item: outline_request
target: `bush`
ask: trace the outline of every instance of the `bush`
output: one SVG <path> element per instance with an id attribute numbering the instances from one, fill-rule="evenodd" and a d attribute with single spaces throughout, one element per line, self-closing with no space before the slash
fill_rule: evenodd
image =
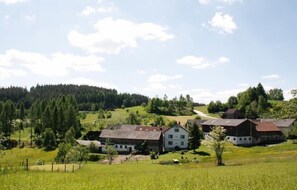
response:
<path id="1" fill-rule="evenodd" d="M 100 159 L 100 155 L 96 154 L 89 154 L 89 156 L 88 161 L 95 162 L 99 161 Z"/>
<path id="2" fill-rule="evenodd" d="M 151 151 L 150 154 L 150 158 L 153 159 L 158 159 L 158 156 L 156 152 L 155 151 Z"/>

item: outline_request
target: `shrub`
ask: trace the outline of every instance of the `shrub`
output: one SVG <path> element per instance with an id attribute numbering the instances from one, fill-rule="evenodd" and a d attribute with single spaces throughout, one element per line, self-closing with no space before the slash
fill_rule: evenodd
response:
<path id="1" fill-rule="evenodd" d="M 100 155 L 96 154 L 89 154 L 89 156 L 88 161 L 95 162 L 100 160 Z"/>
<path id="2" fill-rule="evenodd" d="M 151 151 L 150 154 L 150 158 L 153 159 L 158 159 L 158 156 L 156 152 L 155 151 Z"/>

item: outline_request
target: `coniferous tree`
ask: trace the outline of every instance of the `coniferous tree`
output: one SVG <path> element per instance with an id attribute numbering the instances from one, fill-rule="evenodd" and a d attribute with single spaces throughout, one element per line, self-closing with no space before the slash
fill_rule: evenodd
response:
<path id="1" fill-rule="evenodd" d="M 196 123 L 195 121 L 194 123 L 191 127 L 190 125 L 189 141 L 189 148 L 193 150 L 194 150 L 195 153 L 196 151 L 196 149 L 200 147 L 201 143 L 202 133 L 197 124 Z"/>

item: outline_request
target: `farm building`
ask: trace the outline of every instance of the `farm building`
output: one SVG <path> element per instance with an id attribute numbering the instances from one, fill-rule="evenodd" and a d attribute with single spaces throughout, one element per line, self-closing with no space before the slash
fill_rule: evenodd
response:
<path id="1" fill-rule="evenodd" d="M 106 142 L 107 139 L 109 139 L 113 145 L 115 149 L 119 152 L 132 152 L 136 151 L 136 146 L 139 145 L 145 141 L 147 144 L 147 151 L 152 151 L 161 152 L 163 149 L 163 136 L 161 131 L 142 131 L 122 129 L 118 129 L 114 130 L 104 129 L 101 133 L 99 138 L 101 142 Z M 104 151 L 104 147 L 102 150 Z"/>
<path id="2" fill-rule="evenodd" d="M 236 109 L 229 109 L 223 114 L 222 118 L 227 119 L 244 119 L 245 117 L 244 113 L 243 113 Z"/>
<path id="3" fill-rule="evenodd" d="M 209 120 L 203 123 L 202 124 L 202 129 L 205 137 L 207 138 L 212 127 L 217 126 L 223 126 L 226 130 L 226 137 L 228 141 L 236 145 L 253 145 L 263 143 L 273 143 L 281 141 L 284 139 L 281 130 L 272 122 L 259 122 L 253 121 L 246 119 L 212 119 L 214 120 Z"/>
<path id="4" fill-rule="evenodd" d="M 268 143 L 279 142 L 283 140 L 284 138 L 282 131 L 272 122 L 254 122 L 258 125 L 256 125 L 257 135 L 255 136 L 256 138 L 256 142 L 261 143 Z"/>
<path id="5" fill-rule="evenodd" d="M 256 133 L 256 124 L 247 119 L 213 119 L 209 120 L 205 121 L 207 122 L 202 123 L 202 130 L 204 134 L 205 137 L 207 137 L 213 126 L 221 126 L 225 128 L 226 132 L 227 140 L 232 143 L 236 145 L 250 145 L 254 144 L 253 137 Z"/>
<path id="6" fill-rule="evenodd" d="M 193 126 L 195 122 L 196 124 L 201 130 L 202 126 L 202 122 L 203 123 L 208 120 L 194 119 L 188 119 L 185 126 L 187 130 L 188 129 L 189 130 L 191 126 Z"/>
<path id="7" fill-rule="evenodd" d="M 271 122 L 275 124 L 282 132 L 286 137 L 288 136 L 288 132 L 292 129 L 294 125 L 297 125 L 297 120 L 295 119 L 277 119 L 279 120 L 273 119 L 259 119 L 261 120 L 256 120 L 258 123 L 258 121 L 263 122 Z"/>
<path id="8" fill-rule="evenodd" d="M 187 149 L 188 147 L 189 131 L 183 127 L 179 125 L 175 125 L 174 127 L 168 128 L 168 129 L 164 131 L 164 145 L 165 151 L 171 151 L 177 149 Z"/>
<path id="9" fill-rule="evenodd" d="M 189 131 L 179 125 L 175 125 L 173 128 L 165 127 L 139 126 L 138 125 L 119 125 L 115 126 L 110 126 L 106 129 L 102 130 L 99 138 L 101 142 L 105 142 L 109 138 L 115 149 L 119 152 L 131 152 L 136 151 L 136 146 L 144 142 L 144 140 L 147 144 L 147 151 L 154 151 L 158 152 L 169 151 L 177 149 L 184 149 L 188 148 Z"/>

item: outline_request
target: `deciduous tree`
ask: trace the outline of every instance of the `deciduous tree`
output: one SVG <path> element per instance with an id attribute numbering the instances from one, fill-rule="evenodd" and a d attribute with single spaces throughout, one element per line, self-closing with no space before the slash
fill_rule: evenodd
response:
<path id="1" fill-rule="evenodd" d="M 222 160 L 223 158 L 223 153 L 225 149 L 226 137 L 226 131 L 223 127 L 219 126 L 214 126 L 216 127 L 213 127 L 209 134 L 209 136 L 207 136 L 205 140 L 202 141 L 202 144 L 206 145 L 209 149 L 214 150 L 216 155 L 217 161 L 217 166 L 224 165 Z"/>

